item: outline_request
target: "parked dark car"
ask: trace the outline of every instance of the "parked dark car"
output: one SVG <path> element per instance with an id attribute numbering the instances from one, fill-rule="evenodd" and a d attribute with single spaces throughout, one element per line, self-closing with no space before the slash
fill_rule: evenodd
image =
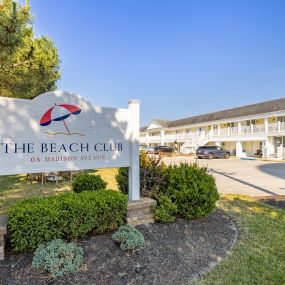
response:
<path id="1" fill-rule="evenodd" d="M 169 146 L 157 146 L 154 148 L 154 152 L 155 154 L 164 153 L 172 153 L 174 152 L 174 148 L 173 148 Z"/>
<path id="2" fill-rule="evenodd" d="M 224 158 L 228 159 L 230 156 L 230 151 L 222 149 L 221 147 L 217 146 L 200 146 L 196 151 L 196 156 L 199 158 L 206 158 L 210 159 L 217 158 Z"/>

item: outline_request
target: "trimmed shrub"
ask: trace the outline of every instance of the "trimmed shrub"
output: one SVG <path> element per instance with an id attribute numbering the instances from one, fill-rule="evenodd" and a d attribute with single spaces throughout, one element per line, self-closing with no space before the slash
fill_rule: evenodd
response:
<path id="1" fill-rule="evenodd" d="M 57 239 L 52 241 L 45 244 L 40 245 L 35 252 L 34 257 L 32 263 L 32 267 L 38 269 L 42 268 L 51 274 L 53 278 L 61 277 L 70 273 L 74 272 L 82 264 L 83 258 L 84 253 L 82 248 L 77 246 L 75 243 L 67 243 L 60 239 Z"/>
<path id="2" fill-rule="evenodd" d="M 214 177 L 207 173 L 207 169 L 199 167 L 197 164 L 182 164 L 178 166 L 169 166 L 168 187 L 163 191 L 166 196 L 171 198 L 172 202 L 177 205 L 178 213 L 187 219 L 199 218 L 206 216 L 212 212 L 219 197 Z"/>
<path id="3" fill-rule="evenodd" d="M 175 215 L 177 212 L 177 207 L 172 201 L 169 197 L 163 195 L 158 198 L 158 205 L 156 208 L 154 213 L 156 221 L 160 221 L 166 223 L 170 223 L 175 221 Z"/>
<path id="4" fill-rule="evenodd" d="M 73 180 L 72 185 L 72 189 L 75 193 L 79 193 L 83 191 L 94 191 L 99 190 L 106 189 L 107 185 L 107 182 L 102 179 L 100 175 L 91 175 L 87 173 L 81 173 Z"/>
<path id="5" fill-rule="evenodd" d="M 39 245 L 57 238 L 65 238 L 70 239 L 84 236 L 93 230 L 97 233 L 102 233 L 108 230 L 113 230 L 118 228 L 124 221 L 125 215 L 127 211 L 127 196 L 119 192 L 108 190 L 101 190 L 97 191 L 84 191 L 80 194 L 70 193 L 66 193 L 56 196 L 44 198 L 34 198 L 20 202 L 10 208 L 8 212 L 8 235 L 13 249 L 17 251 L 22 251 L 28 249 L 35 249 Z"/>
<path id="6" fill-rule="evenodd" d="M 161 189 L 166 187 L 168 179 L 167 180 L 168 171 L 168 167 L 161 161 L 161 157 L 152 157 L 148 156 L 145 152 L 141 151 L 140 154 L 140 186 L 141 196 L 151 197 L 159 193 Z M 116 176 L 117 185 L 121 192 L 127 194 L 128 192 L 128 168 L 119 168 L 118 174 Z"/>
<path id="7" fill-rule="evenodd" d="M 134 227 L 130 225 L 124 225 L 119 228 L 117 232 L 112 235 L 112 239 L 120 243 L 120 248 L 123 250 L 133 250 L 141 248 L 145 245 L 145 242 L 144 237 L 140 231 L 139 231 Z"/>

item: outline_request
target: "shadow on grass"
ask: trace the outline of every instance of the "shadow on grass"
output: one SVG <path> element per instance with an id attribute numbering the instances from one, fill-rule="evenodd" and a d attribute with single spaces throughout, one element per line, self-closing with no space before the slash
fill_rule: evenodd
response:
<path id="1" fill-rule="evenodd" d="M 268 285 L 285 284 L 285 262 L 285 238 L 284 234 L 285 230 L 285 211 L 264 204 L 246 196 L 236 195 L 225 195 L 219 202 L 218 207 L 226 212 L 236 220 L 240 231 L 240 239 L 230 255 L 226 258 L 215 268 L 204 276 L 194 284 L 205 285 L 211 285 L 264 284 Z"/>
<path id="2" fill-rule="evenodd" d="M 225 208 L 225 210 L 238 214 L 242 213 L 243 215 L 250 216 L 260 216 L 258 215 L 272 219 L 278 219 L 285 220 L 285 211 L 271 206 L 255 200 L 247 196 L 237 195 L 224 195 L 226 196 L 222 197 L 220 203 L 221 207 Z"/>

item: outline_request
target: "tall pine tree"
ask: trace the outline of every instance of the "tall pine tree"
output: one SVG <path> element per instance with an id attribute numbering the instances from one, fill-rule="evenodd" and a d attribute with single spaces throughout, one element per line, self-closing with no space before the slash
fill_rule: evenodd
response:
<path id="1" fill-rule="evenodd" d="M 33 33 L 32 20 L 29 3 L 27 0 L 24 6 L 17 4 L 11 0 L 0 0 L 0 96 L 4 96 L 18 98 L 33 98 L 45 92 L 54 90 L 56 87 L 56 81 L 60 78 L 59 65 L 60 62 L 57 50 L 51 39 L 44 36 L 39 38 L 35 38 Z"/>

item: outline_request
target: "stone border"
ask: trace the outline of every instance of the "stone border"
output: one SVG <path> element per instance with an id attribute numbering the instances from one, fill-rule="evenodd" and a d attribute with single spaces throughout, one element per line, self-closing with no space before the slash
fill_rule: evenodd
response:
<path id="1" fill-rule="evenodd" d="M 135 226 L 138 225 L 144 224 L 153 223 L 155 222 L 153 210 L 156 207 L 157 203 L 156 201 L 150 198 L 144 197 L 139 200 L 135 201 L 130 201 L 128 202 L 127 223 Z"/>
<path id="2" fill-rule="evenodd" d="M 0 216 L 0 260 L 4 260 L 5 252 L 5 237 L 7 233 L 7 216 Z"/>

